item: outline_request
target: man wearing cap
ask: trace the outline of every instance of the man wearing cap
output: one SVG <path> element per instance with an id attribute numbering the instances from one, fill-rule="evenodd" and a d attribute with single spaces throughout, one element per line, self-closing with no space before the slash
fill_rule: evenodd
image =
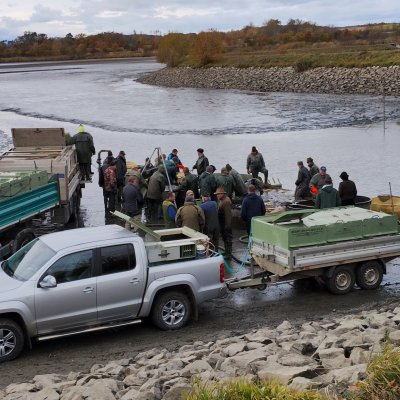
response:
<path id="1" fill-rule="evenodd" d="M 357 194 L 357 189 L 355 183 L 351 180 L 349 180 L 349 175 L 344 171 L 339 175 L 342 180 L 339 185 L 339 193 L 341 200 L 342 206 L 353 205 L 355 204 L 355 202 Z"/>
<path id="2" fill-rule="evenodd" d="M 314 163 L 313 158 L 309 157 L 308 156 L 307 161 L 306 159 L 309 170 L 310 176 L 313 177 L 314 175 L 319 173 L 319 167 Z"/>
<path id="3" fill-rule="evenodd" d="M 232 175 L 233 181 L 234 191 L 236 196 L 241 196 L 245 195 L 246 191 L 246 186 L 244 181 L 241 175 L 235 169 L 234 170 L 230 164 L 226 164 L 226 167 L 225 167 L 228 172 L 231 177 Z"/>
<path id="4" fill-rule="evenodd" d="M 205 192 L 202 196 L 202 203 L 200 206 L 204 213 L 205 217 L 205 223 L 204 232 L 210 239 L 213 245 L 216 252 L 218 252 L 219 240 L 219 226 L 218 209 L 218 205 L 215 201 L 211 200 L 210 194 Z"/>
<path id="5" fill-rule="evenodd" d="M 208 158 L 204 155 L 204 151 L 202 148 L 198 148 L 197 151 L 198 158 L 192 169 L 192 170 L 196 169 L 197 171 L 198 176 L 201 176 L 203 172 L 205 172 L 207 166 L 209 166 L 209 162 Z"/>
<path id="6" fill-rule="evenodd" d="M 260 172 L 264 174 L 265 181 L 264 181 L 266 185 L 268 182 L 268 170 L 266 169 L 264 159 L 262 154 L 258 152 L 258 151 L 255 146 L 253 146 L 250 154 L 248 155 L 247 160 L 246 167 L 248 174 L 252 174 L 253 178 L 258 178 L 258 175 Z"/>
<path id="7" fill-rule="evenodd" d="M 77 155 L 77 160 L 79 164 L 81 173 L 81 179 L 91 182 L 91 158 L 95 153 L 95 149 L 92 135 L 84 130 L 86 129 L 81 123 L 78 128 L 78 133 L 73 136 L 69 142 L 69 143 L 74 144 L 76 149 Z"/>
<path id="8" fill-rule="evenodd" d="M 315 204 L 315 208 L 320 209 L 330 208 L 335 207 L 341 207 L 341 202 L 340 197 L 338 192 L 333 186 L 332 180 L 330 176 L 326 176 L 325 183 L 318 193 L 316 197 Z"/>
<path id="9" fill-rule="evenodd" d="M 315 174 L 311 179 L 309 184 L 310 186 L 311 192 L 316 195 L 321 188 L 326 184 L 326 180 L 327 178 L 331 179 L 330 175 L 326 173 L 326 169 L 327 170 L 325 166 L 321 166 L 319 173 Z"/>
<path id="10" fill-rule="evenodd" d="M 224 242 L 225 251 L 224 256 L 226 260 L 230 260 L 232 257 L 232 203 L 223 188 L 219 187 L 216 191 L 216 195 L 218 200 L 218 211 L 220 231 Z"/>
<path id="11" fill-rule="evenodd" d="M 181 227 L 185 226 L 199 232 L 203 230 L 205 223 L 205 216 L 203 211 L 200 207 L 195 204 L 195 200 L 192 194 L 188 192 L 186 196 L 184 205 L 178 209 L 176 216 L 175 221 L 177 227 Z"/>
<path id="12" fill-rule="evenodd" d="M 253 217 L 257 216 L 261 216 L 265 215 L 266 211 L 265 205 L 262 197 L 256 194 L 256 188 L 254 185 L 250 184 L 248 188 L 248 194 L 244 198 L 242 203 L 241 212 L 241 218 L 245 221 L 246 225 L 247 233 L 250 237 L 251 227 L 251 221 Z"/>
<path id="13" fill-rule="evenodd" d="M 125 185 L 125 175 L 127 171 L 125 152 L 121 150 L 115 160 L 116 160 L 117 172 L 117 200 L 122 203 L 122 191 Z"/>

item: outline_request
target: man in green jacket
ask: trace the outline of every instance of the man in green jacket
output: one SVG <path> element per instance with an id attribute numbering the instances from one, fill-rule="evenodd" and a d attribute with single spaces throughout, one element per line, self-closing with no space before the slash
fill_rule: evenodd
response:
<path id="1" fill-rule="evenodd" d="M 315 208 L 320 209 L 339 207 L 341 206 L 341 200 L 338 192 L 334 187 L 333 189 L 332 180 L 329 176 L 325 180 L 325 184 L 319 191 L 315 201 Z"/>
<path id="2" fill-rule="evenodd" d="M 216 179 L 217 183 L 217 187 L 222 187 L 225 191 L 227 195 L 231 200 L 232 198 L 234 187 L 234 181 L 232 176 L 228 174 L 226 167 L 222 167 L 224 168 L 221 168 L 221 175 Z"/>
<path id="3" fill-rule="evenodd" d="M 71 139 L 70 143 L 75 145 L 76 150 L 77 154 L 77 160 L 79 164 L 81 173 L 81 178 L 87 181 L 91 181 L 91 158 L 95 153 L 95 149 L 92 135 L 84 130 L 86 129 L 81 123 L 78 128 L 78 133 L 74 135 Z"/>
<path id="4" fill-rule="evenodd" d="M 176 227 L 175 223 L 175 219 L 177 211 L 177 209 L 175 203 L 175 193 L 173 192 L 168 192 L 167 197 L 163 202 L 162 205 L 163 215 L 165 228 L 167 229 L 171 229 Z"/>

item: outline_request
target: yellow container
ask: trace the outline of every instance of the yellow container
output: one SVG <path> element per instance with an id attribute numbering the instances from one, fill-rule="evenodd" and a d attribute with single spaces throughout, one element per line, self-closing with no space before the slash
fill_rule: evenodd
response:
<path id="1" fill-rule="evenodd" d="M 380 195 L 371 199 L 371 203 L 370 210 L 384 212 L 388 214 L 396 215 L 399 220 L 400 218 L 400 196 Z"/>

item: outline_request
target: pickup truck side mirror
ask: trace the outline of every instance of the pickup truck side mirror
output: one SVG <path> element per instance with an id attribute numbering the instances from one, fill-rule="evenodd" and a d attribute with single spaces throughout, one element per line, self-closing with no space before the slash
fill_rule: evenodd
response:
<path id="1" fill-rule="evenodd" d="M 47 275 L 40 281 L 39 286 L 42 288 L 52 288 L 57 286 L 57 283 L 55 277 L 51 275 Z"/>

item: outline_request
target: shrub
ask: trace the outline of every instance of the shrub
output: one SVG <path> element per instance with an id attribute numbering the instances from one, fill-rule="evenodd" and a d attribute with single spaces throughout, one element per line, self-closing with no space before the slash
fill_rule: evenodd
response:
<path id="1" fill-rule="evenodd" d="M 385 345 L 382 353 L 375 356 L 368 365 L 367 372 L 367 378 L 358 384 L 356 388 L 348 397 L 349 399 L 360 400 L 396 400 L 400 399 L 400 349 L 389 343 Z"/>
<path id="2" fill-rule="evenodd" d="M 308 59 L 301 59 L 297 61 L 294 67 L 295 71 L 298 72 L 303 72 L 308 70 L 312 68 L 313 67 L 313 63 L 312 60 Z"/>

